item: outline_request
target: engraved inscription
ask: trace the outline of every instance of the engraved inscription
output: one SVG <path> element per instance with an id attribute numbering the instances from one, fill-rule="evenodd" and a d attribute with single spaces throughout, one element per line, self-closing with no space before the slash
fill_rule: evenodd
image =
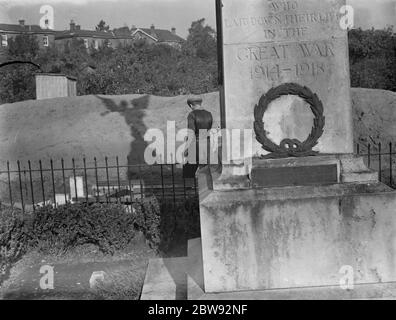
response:
<path id="1" fill-rule="evenodd" d="M 328 71 L 328 67 L 326 63 L 322 62 L 304 62 L 300 63 L 287 65 L 279 64 L 261 64 L 252 66 L 250 71 L 251 75 L 251 79 L 264 79 L 270 81 L 275 81 L 280 80 L 282 76 L 286 75 L 295 78 L 301 78 L 310 77 L 317 78 L 319 75 L 324 74 Z"/>
<path id="2" fill-rule="evenodd" d="M 289 44 L 278 44 L 274 45 L 260 44 L 255 44 L 243 46 L 240 46 L 237 51 L 237 59 L 242 62 L 248 60 L 252 61 L 256 60 L 256 61 L 280 59 L 287 59 L 290 57 L 299 57 L 303 58 L 308 57 L 334 57 L 334 44 L 329 41 L 315 41 L 313 42 L 304 42 Z"/>
<path id="3" fill-rule="evenodd" d="M 241 47 L 238 49 L 237 58 L 239 61 L 254 60 L 258 61 L 267 60 L 282 59 L 286 59 L 289 53 L 288 48 L 289 45 L 285 44 L 281 44 L 279 45 L 274 45 L 270 46 L 266 45 L 252 45 L 245 47 Z"/>
<path id="4" fill-rule="evenodd" d="M 249 63 L 251 79 L 265 79 L 271 81 L 279 80 L 283 76 L 287 76 L 295 78 L 310 77 L 316 78 L 321 75 L 325 74 L 329 69 L 329 59 L 335 58 L 334 45 L 331 41 L 323 40 L 325 41 L 318 41 L 281 44 L 255 44 L 239 46 L 237 49 L 236 58 L 238 62 L 244 64 Z"/>
<path id="5" fill-rule="evenodd" d="M 335 25 L 342 17 L 341 13 L 336 11 L 326 11 L 322 12 L 318 11 L 304 12 L 308 8 L 300 9 L 297 1 L 268 1 L 268 13 L 261 16 L 251 16 L 228 18 L 224 18 L 224 24 L 226 29 L 239 28 L 254 29 L 258 32 L 262 31 L 265 39 L 270 40 L 275 40 L 278 38 L 285 39 L 302 38 L 311 32 L 314 33 L 317 25 Z"/>
<path id="6" fill-rule="evenodd" d="M 298 3 L 295 1 L 270 1 L 269 6 L 270 9 L 275 12 L 282 11 L 280 10 L 287 11 L 294 10 L 298 9 Z"/>
<path id="7" fill-rule="evenodd" d="M 330 23 L 336 21 L 337 18 L 341 17 L 341 15 L 334 12 L 328 12 L 324 13 L 320 12 L 314 12 L 310 13 L 305 13 L 283 14 L 277 15 L 277 14 L 265 16 L 247 17 L 241 17 L 230 19 L 225 18 L 225 28 L 236 28 L 254 26 L 278 26 L 282 25 L 285 26 L 317 24 L 325 24 Z"/>

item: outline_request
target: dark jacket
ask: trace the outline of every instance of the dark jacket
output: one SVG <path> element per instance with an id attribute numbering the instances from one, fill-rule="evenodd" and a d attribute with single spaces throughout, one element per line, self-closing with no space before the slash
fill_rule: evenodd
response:
<path id="1" fill-rule="evenodd" d="M 188 129 L 190 129 L 194 131 L 197 138 L 199 137 L 199 130 L 203 129 L 205 130 L 209 130 L 212 128 L 213 120 L 212 114 L 205 110 L 200 109 L 196 110 L 193 110 L 188 116 Z"/>

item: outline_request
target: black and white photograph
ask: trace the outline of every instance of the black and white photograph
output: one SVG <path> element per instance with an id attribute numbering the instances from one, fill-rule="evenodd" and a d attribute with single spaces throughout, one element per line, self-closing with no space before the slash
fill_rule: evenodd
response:
<path id="1" fill-rule="evenodd" d="M 126 300 L 142 308 L 142 318 L 182 319 L 203 316 L 250 318 L 254 309 L 249 303 L 268 300 L 396 300 L 396 0 L 0 0 L 0 300 Z"/>

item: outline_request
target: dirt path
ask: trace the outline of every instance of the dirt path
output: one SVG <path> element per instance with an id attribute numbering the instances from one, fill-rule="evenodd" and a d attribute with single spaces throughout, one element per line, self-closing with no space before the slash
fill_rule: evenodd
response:
<path id="1" fill-rule="evenodd" d="M 98 298 L 90 288 L 89 280 L 94 271 L 104 271 L 111 274 L 117 270 L 126 270 L 135 268 L 137 262 L 133 261 L 117 261 L 115 262 L 100 262 L 82 263 L 71 265 L 67 263 L 57 264 L 52 265 L 54 272 L 54 289 L 50 289 L 44 290 L 40 288 L 40 279 L 45 275 L 40 273 L 40 269 L 45 263 L 36 264 L 25 269 L 12 283 L 4 295 L 2 299 L 20 300 L 65 299 L 93 299 Z"/>
<path id="2" fill-rule="evenodd" d="M 9 278 L 0 285 L 0 299 L 9 300 L 82 300 L 105 299 L 128 299 L 133 296 L 134 300 L 138 298 L 141 287 L 149 260 L 157 256 L 154 251 L 150 249 L 143 239 L 136 239 L 125 252 L 118 252 L 113 256 L 101 254 L 94 245 L 83 246 L 61 256 L 45 255 L 33 251 L 28 253 L 12 267 Z M 102 271 L 106 273 L 105 281 L 98 290 L 92 290 L 89 283 L 91 276 L 94 271 Z M 48 266 L 53 268 L 53 289 L 41 288 L 40 281 L 49 284 L 43 280 L 49 279 Z"/>

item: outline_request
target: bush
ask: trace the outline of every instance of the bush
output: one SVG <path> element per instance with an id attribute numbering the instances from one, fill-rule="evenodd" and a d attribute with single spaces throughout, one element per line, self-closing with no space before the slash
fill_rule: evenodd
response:
<path id="1" fill-rule="evenodd" d="M 0 215 L 0 280 L 2 275 L 4 275 L 11 264 L 15 262 L 25 253 L 30 239 L 29 224 L 24 221 L 16 211 L 12 210 L 3 210 Z"/>
<path id="2" fill-rule="evenodd" d="M 117 250 L 125 249 L 134 237 L 136 233 L 135 224 L 135 215 L 126 212 L 122 206 L 95 204 L 91 206 L 80 204 L 62 206 L 55 209 L 49 206 L 41 208 L 30 215 L 23 216 L 11 210 L 4 210 L 0 216 L 0 264 L 3 275 L 9 265 L 15 262 L 30 248 L 34 248 L 45 254 L 60 254 L 84 244 L 93 244 L 98 246 L 99 250 L 106 254 L 112 254 Z"/>
<path id="3" fill-rule="evenodd" d="M 13 210 L 3 210 L 0 214 L 0 274 L 4 275 L 11 265 L 24 255 L 29 248 L 36 249 L 45 254 L 62 254 L 83 244 L 95 244 L 104 254 L 113 254 L 118 250 L 123 250 L 127 247 L 139 231 L 143 232 L 150 247 L 158 251 L 166 252 L 175 243 L 177 247 L 188 239 L 198 237 L 200 233 L 199 224 L 198 202 L 194 199 L 188 199 L 184 202 L 179 203 L 171 201 L 166 201 L 160 204 L 155 197 L 140 199 L 133 207 L 133 213 L 128 213 L 122 205 L 97 204 L 89 206 L 83 204 L 70 204 L 56 208 L 49 206 L 40 208 L 33 213 L 25 216 Z"/>
<path id="4" fill-rule="evenodd" d="M 145 198 L 137 201 L 133 206 L 136 215 L 135 226 L 137 229 L 143 233 L 151 248 L 158 250 L 161 244 L 162 237 L 160 227 L 161 220 L 159 204 L 155 197 Z"/>
<path id="5" fill-rule="evenodd" d="M 174 202 L 170 200 L 166 200 L 159 204 L 155 197 L 143 199 L 134 205 L 134 209 L 136 213 L 136 226 L 145 236 L 151 248 L 163 252 L 167 252 L 173 244 L 177 245 L 190 239 L 195 238 L 200 236 L 199 212 L 198 202 L 193 198 L 189 198 L 182 202 Z"/>
<path id="6" fill-rule="evenodd" d="M 135 220 L 134 215 L 126 212 L 122 206 L 116 205 L 95 204 L 91 206 L 81 205 L 67 205 L 59 208 L 45 207 L 35 212 L 31 227 L 32 237 L 33 240 L 30 245 L 45 253 L 62 253 L 83 244 L 92 244 L 97 245 L 100 251 L 107 254 L 112 254 L 117 250 L 125 248 L 134 237 L 136 233 L 134 226 Z"/>
<path id="7" fill-rule="evenodd" d="M 396 36 L 392 26 L 382 30 L 377 30 L 373 29 L 369 30 L 353 29 L 348 32 L 349 40 L 349 50 L 351 77 L 351 87 L 357 87 L 372 88 L 396 91 L 396 61 L 395 57 L 396 49 Z"/>

